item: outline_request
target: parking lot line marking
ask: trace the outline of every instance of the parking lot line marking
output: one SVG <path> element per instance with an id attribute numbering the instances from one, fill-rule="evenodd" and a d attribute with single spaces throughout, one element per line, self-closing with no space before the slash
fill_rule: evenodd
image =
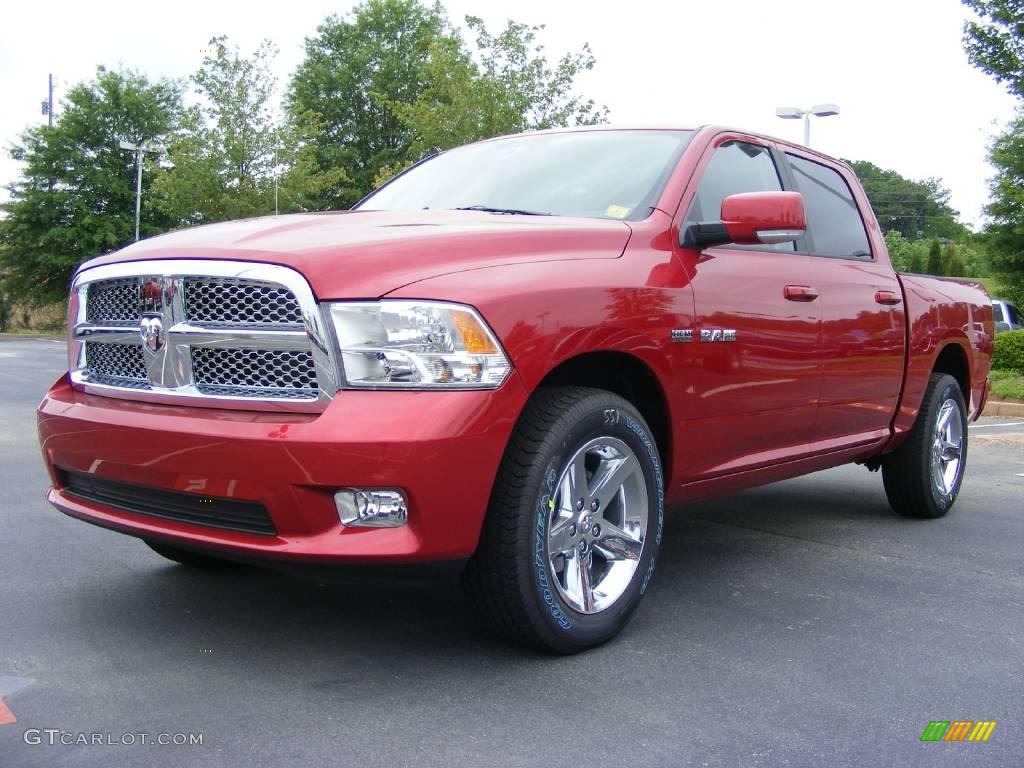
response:
<path id="1" fill-rule="evenodd" d="M 973 425 L 968 428 L 970 429 L 976 429 L 991 428 L 1024 425 L 1024 420 L 1019 422 L 1015 422 L 995 424 L 991 424 Z"/>
<path id="2" fill-rule="evenodd" d="M 2 698 L 0 698 L 0 725 L 12 724 L 16 722 L 16 718 L 9 708 L 7 706 Z"/>

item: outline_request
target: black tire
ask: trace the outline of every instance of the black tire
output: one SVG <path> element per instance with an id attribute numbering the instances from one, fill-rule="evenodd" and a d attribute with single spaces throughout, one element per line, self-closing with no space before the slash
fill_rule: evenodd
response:
<path id="1" fill-rule="evenodd" d="M 904 516 L 931 519 L 942 517 L 952 508 L 961 487 L 967 460 L 968 434 L 964 396 L 956 380 L 948 374 L 932 373 L 918 416 L 907 440 L 895 451 L 883 458 L 882 467 L 883 482 L 888 500 L 893 510 Z M 932 458 L 939 427 L 937 421 L 943 404 L 950 400 L 954 401 L 959 416 L 961 431 L 960 459 L 952 482 L 944 489 L 945 481 L 937 481 L 938 473 L 933 466 Z"/>
<path id="2" fill-rule="evenodd" d="M 500 466 L 478 547 L 462 577 L 463 585 L 475 611 L 493 631 L 506 640 L 557 653 L 575 653 L 609 641 L 626 625 L 648 586 L 661 540 L 664 514 L 664 481 L 657 446 L 642 416 L 628 401 L 607 391 L 580 387 L 546 387 L 534 394 L 518 421 Z M 596 612 L 580 612 L 567 602 L 548 567 L 548 525 L 557 493 L 556 486 L 569 461 L 586 446 L 609 437 L 624 444 L 631 451 L 642 475 L 633 470 L 632 482 L 645 489 L 647 502 L 630 508 L 646 510 L 646 530 L 637 557 L 621 558 L 637 565 L 620 596 Z M 600 553 L 599 541 L 593 540 L 589 563 Z M 643 499 L 638 490 L 634 498 Z"/>
<path id="3" fill-rule="evenodd" d="M 209 570 L 221 570 L 233 567 L 236 563 L 210 555 L 164 543 L 151 540 L 145 540 L 146 544 L 156 553 L 166 558 L 182 565 Z"/>

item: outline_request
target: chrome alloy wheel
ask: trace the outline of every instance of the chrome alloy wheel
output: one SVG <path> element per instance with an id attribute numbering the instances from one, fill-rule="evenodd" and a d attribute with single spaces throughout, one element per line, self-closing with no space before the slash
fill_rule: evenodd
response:
<path id="1" fill-rule="evenodd" d="M 549 501 L 547 552 L 549 573 L 561 597 L 576 611 L 586 614 L 598 613 L 612 606 L 628 588 L 640 561 L 647 531 L 649 503 L 646 480 L 640 463 L 634 451 L 623 441 L 608 435 L 590 440 L 575 453 L 563 470 L 556 486 L 554 499 Z"/>
<path id="2" fill-rule="evenodd" d="M 960 409 L 956 401 L 951 398 L 945 400 L 938 410 L 931 453 L 931 468 L 932 480 L 937 490 L 943 495 L 949 495 L 955 486 L 962 460 L 963 432 L 963 423 Z"/>

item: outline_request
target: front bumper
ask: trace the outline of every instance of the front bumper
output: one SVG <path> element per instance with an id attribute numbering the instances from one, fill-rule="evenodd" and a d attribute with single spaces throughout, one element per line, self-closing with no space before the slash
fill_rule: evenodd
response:
<path id="1" fill-rule="evenodd" d="M 500 389 L 491 391 L 435 392 L 341 391 L 321 414 L 276 414 L 148 404 L 87 394 L 73 389 L 65 375 L 53 385 L 38 408 L 38 427 L 43 454 L 53 482 L 46 499 L 68 515 L 139 537 L 160 539 L 188 547 L 220 551 L 228 556 L 314 562 L 409 563 L 460 559 L 473 554 L 505 444 L 529 394 L 514 372 Z M 218 499 L 234 499 L 264 504 L 277 532 L 266 535 L 217 528 L 132 512 L 77 496 L 62 484 L 67 472 L 91 475 L 100 479 Z M 409 502 L 408 524 L 398 528 L 347 528 L 340 524 L 333 497 L 335 490 L 347 486 L 400 488 Z"/>

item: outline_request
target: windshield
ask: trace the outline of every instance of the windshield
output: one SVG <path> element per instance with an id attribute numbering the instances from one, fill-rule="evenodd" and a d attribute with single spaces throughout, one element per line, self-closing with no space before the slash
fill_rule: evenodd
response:
<path id="1" fill-rule="evenodd" d="M 586 131 L 518 136 L 459 147 L 443 153 L 409 170 L 362 201 L 356 208 L 372 210 L 473 209 L 501 212 L 525 212 L 565 216 L 637 220 L 648 216 L 690 138 L 691 131 L 627 130 L 623 131 Z"/>

